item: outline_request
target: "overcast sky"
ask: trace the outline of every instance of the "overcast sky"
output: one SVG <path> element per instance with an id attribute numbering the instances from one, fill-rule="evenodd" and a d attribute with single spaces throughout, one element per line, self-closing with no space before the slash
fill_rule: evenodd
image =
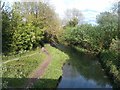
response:
<path id="1" fill-rule="evenodd" d="M 85 18 L 85 21 L 90 23 L 94 24 L 96 19 L 96 15 L 97 15 L 101 12 L 109 10 L 111 6 L 113 3 L 114 2 L 120 1 L 118 0 L 46 0 L 49 1 L 52 6 L 54 7 L 56 12 L 60 17 L 61 18 L 63 19 L 64 17 L 64 12 L 68 9 L 75 8 L 80 10 L 83 14 Z M 5 0 L 10 2 L 17 1 L 22 1 L 20 0 Z M 37 0 L 24 0 L 27 1 L 39 1 Z"/>

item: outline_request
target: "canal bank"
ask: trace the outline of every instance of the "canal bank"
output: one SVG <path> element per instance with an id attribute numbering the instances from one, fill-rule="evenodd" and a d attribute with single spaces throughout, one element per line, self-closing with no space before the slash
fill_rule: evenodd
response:
<path id="1" fill-rule="evenodd" d="M 65 46 L 58 46 L 58 48 L 69 56 L 70 58 L 63 66 L 63 72 L 62 77 L 59 83 L 57 88 L 113 88 L 113 87 L 109 79 L 109 78 L 101 67 L 101 66 L 98 59 L 95 55 L 87 54 L 84 53 L 79 51 L 74 48 L 72 48 L 67 46 L 63 47 Z"/>
<path id="2" fill-rule="evenodd" d="M 116 66 L 113 61 L 115 61 L 116 58 L 115 57 L 117 57 L 117 59 L 120 59 L 118 57 L 119 56 L 115 55 L 115 52 L 113 56 L 113 53 L 112 55 L 110 51 L 105 51 L 107 52 L 101 52 L 98 56 L 100 64 L 101 62 L 101 66 L 105 71 L 106 75 L 109 77 L 114 88 L 120 88 L 120 75 L 119 70 Z M 119 61 L 118 64 L 119 66 Z"/>

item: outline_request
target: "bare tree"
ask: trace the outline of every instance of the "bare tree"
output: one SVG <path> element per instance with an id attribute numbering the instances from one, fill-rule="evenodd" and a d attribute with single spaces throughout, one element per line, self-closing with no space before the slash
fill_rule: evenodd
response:
<path id="1" fill-rule="evenodd" d="M 79 10 L 75 8 L 71 9 L 67 9 L 65 12 L 64 24 L 71 20 L 76 19 L 74 18 L 78 19 L 78 24 L 81 24 L 82 23 L 84 18 L 82 12 Z"/>

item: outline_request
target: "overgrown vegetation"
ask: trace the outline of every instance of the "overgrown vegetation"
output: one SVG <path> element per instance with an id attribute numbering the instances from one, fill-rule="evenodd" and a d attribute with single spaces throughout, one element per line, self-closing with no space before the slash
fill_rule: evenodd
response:
<path id="1" fill-rule="evenodd" d="M 103 51 L 100 56 L 101 60 L 101 62 L 107 73 L 113 80 L 112 79 L 113 83 L 114 83 L 118 86 L 115 87 L 119 87 L 120 85 L 120 69 L 118 56 L 119 58 L 120 56 L 119 56 L 114 53 L 110 51 Z M 119 52 L 119 54 L 120 54 L 120 53 Z"/>
<path id="2" fill-rule="evenodd" d="M 3 45 L 2 50 L 3 54 L 7 55 L 16 54 L 17 54 L 24 51 L 25 50 L 30 50 L 37 47 L 40 44 L 44 42 L 48 42 L 52 41 L 57 37 L 57 33 L 60 29 L 60 23 L 58 18 L 54 11 L 48 3 L 38 2 L 40 3 L 34 2 L 16 2 L 10 7 L 4 2 L 3 1 L 2 12 L 2 47 Z"/>
<path id="3" fill-rule="evenodd" d="M 30 51 L 30 52 L 40 46 L 42 46 L 43 47 L 45 43 L 50 43 L 54 46 L 54 42 L 61 43 L 70 46 L 78 48 L 81 48 L 82 51 L 91 53 L 95 53 L 99 58 L 104 67 L 112 77 L 114 79 L 114 83 L 119 86 L 120 80 L 120 63 L 119 59 L 120 55 L 120 47 L 119 49 L 120 41 L 120 28 L 119 21 L 120 23 L 119 17 L 120 13 L 117 4 L 114 5 L 111 11 L 102 12 L 96 17 L 97 25 L 92 25 L 87 23 L 83 23 L 83 15 L 78 9 L 68 10 L 66 13 L 67 16 L 69 16 L 65 22 L 63 27 L 62 28 L 61 22 L 59 18 L 52 7 L 48 2 L 44 2 L 40 1 L 42 2 L 16 2 L 11 5 L 7 4 L 4 2 L 1 3 L 2 25 L 2 53 L 3 61 L 5 61 L 19 57 L 19 59 L 15 61 L 4 64 L 3 65 L 3 75 L 4 77 L 13 78 L 22 78 L 27 77 L 27 76 L 31 70 L 35 69 L 38 65 L 40 63 L 41 63 L 43 58 L 42 54 L 37 53 L 32 56 L 25 57 L 21 57 L 21 55 L 23 56 Z M 47 46 L 47 47 L 52 57 L 53 55 L 52 61 L 43 77 L 46 78 L 51 78 L 57 80 L 62 73 L 61 68 L 63 63 L 68 57 L 63 53 L 54 48 Z M 35 87 L 41 86 L 41 87 L 53 87 L 55 86 L 57 81 L 56 80 L 52 86 L 52 83 L 49 85 L 42 86 L 43 84 L 39 85 L 36 84 Z M 21 84 L 25 80 L 23 80 L 16 84 L 17 86 L 21 85 Z M 47 83 L 48 85 L 48 81 L 42 82 L 40 80 L 40 83 Z M 9 79 L 8 81 L 11 82 L 15 82 Z M 39 56 L 42 57 L 42 58 L 39 58 Z M 57 72 L 55 73 L 52 72 Z M 7 85 L 6 83 L 5 86 Z"/>
<path id="4" fill-rule="evenodd" d="M 3 64 L 3 69 L 2 67 L 3 75 L 3 87 L 5 88 L 12 87 L 16 88 L 14 87 L 20 87 L 25 84 L 25 80 L 26 81 L 28 76 L 34 69 L 38 67 L 38 65 L 40 65 L 43 61 L 46 56 L 44 53 L 40 52 L 40 48 L 39 48 L 34 51 L 37 53 L 31 54 L 25 54 L 28 56 L 24 57 L 25 56 L 21 57 L 18 56 L 19 59 L 15 61 L 13 61 Z"/>
<path id="5" fill-rule="evenodd" d="M 61 39 L 64 41 L 62 42 L 67 42 L 68 45 L 75 45 L 80 46 L 84 48 L 86 48 L 91 51 L 91 50 L 94 51 L 94 50 L 98 52 L 104 49 L 109 49 L 110 45 L 112 41 L 112 39 L 116 39 L 118 35 L 117 33 L 118 31 L 118 23 L 117 18 L 119 17 L 115 14 L 109 12 L 105 12 L 98 15 L 97 21 L 99 25 L 95 26 L 90 25 L 92 24 L 87 24 L 77 25 L 76 27 L 72 27 L 66 26 Z"/>
<path id="6" fill-rule="evenodd" d="M 105 66 L 105 70 L 107 67 L 109 74 L 111 74 L 116 83 L 119 86 L 118 82 L 120 82 L 119 76 L 120 70 L 119 72 L 120 66 L 119 66 L 120 64 L 118 56 L 119 57 L 120 57 L 118 52 L 120 51 L 119 44 L 120 44 L 120 40 L 119 36 L 120 31 L 118 29 L 118 22 L 119 24 L 118 17 L 119 17 L 116 9 L 114 11 L 114 9 L 110 12 L 103 12 L 98 15 L 96 19 L 98 25 L 84 24 L 80 24 L 76 23 L 76 19 L 75 21 L 73 17 L 72 23 L 71 22 L 71 20 L 67 22 L 69 23 L 65 25 L 67 26 L 64 26 L 64 30 L 60 39 L 62 43 L 63 43 L 70 46 L 77 47 L 85 49 L 85 51 L 88 50 L 86 51 L 90 53 L 94 52 L 97 56 L 99 56 L 100 60 L 102 60 L 102 64 L 103 62 Z M 115 5 L 114 8 L 116 8 L 117 7 Z M 72 24 L 73 24 L 74 25 L 70 25 Z"/>
<path id="7" fill-rule="evenodd" d="M 118 87 L 120 86 L 120 61 L 119 60 L 120 56 L 120 52 L 118 51 L 120 48 L 120 47 L 117 46 L 120 45 L 120 41 L 118 40 L 112 40 L 112 44 L 110 46 L 110 50 L 105 50 L 101 52 L 100 56 L 100 60 L 103 66 L 109 75 L 113 80 L 113 84 L 114 82 L 117 88 Z"/>

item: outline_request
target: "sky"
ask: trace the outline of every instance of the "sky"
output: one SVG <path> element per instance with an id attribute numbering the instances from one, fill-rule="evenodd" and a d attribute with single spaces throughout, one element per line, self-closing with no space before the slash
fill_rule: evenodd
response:
<path id="1" fill-rule="evenodd" d="M 70 9 L 75 8 L 80 10 L 84 16 L 84 21 L 88 23 L 95 24 L 96 24 L 96 15 L 100 14 L 100 12 L 103 12 L 109 10 L 111 6 L 113 3 L 114 2 L 120 1 L 118 0 L 46 0 L 50 2 L 50 4 L 54 7 L 55 11 L 59 16 L 61 19 L 64 19 L 64 14 L 67 9 Z M 11 2 L 18 1 L 22 1 L 20 0 L 5 0 Z M 24 0 L 26 1 L 36 1 L 38 0 Z M 23 1 L 25 1 L 23 0 L 21 0 Z"/>
<path id="2" fill-rule="evenodd" d="M 101 12 L 103 12 L 109 10 L 111 6 L 113 3 L 113 2 L 117 2 L 119 0 L 50 0 L 50 3 L 54 6 L 56 13 L 58 13 L 61 19 L 62 18 L 63 20 L 64 16 L 64 12 L 68 9 L 75 8 L 80 10 L 83 14 L 85 18 L 85 22 L 91 23 L 92 24 L 96 24 L 96 15 L 97 15 Z"/>

